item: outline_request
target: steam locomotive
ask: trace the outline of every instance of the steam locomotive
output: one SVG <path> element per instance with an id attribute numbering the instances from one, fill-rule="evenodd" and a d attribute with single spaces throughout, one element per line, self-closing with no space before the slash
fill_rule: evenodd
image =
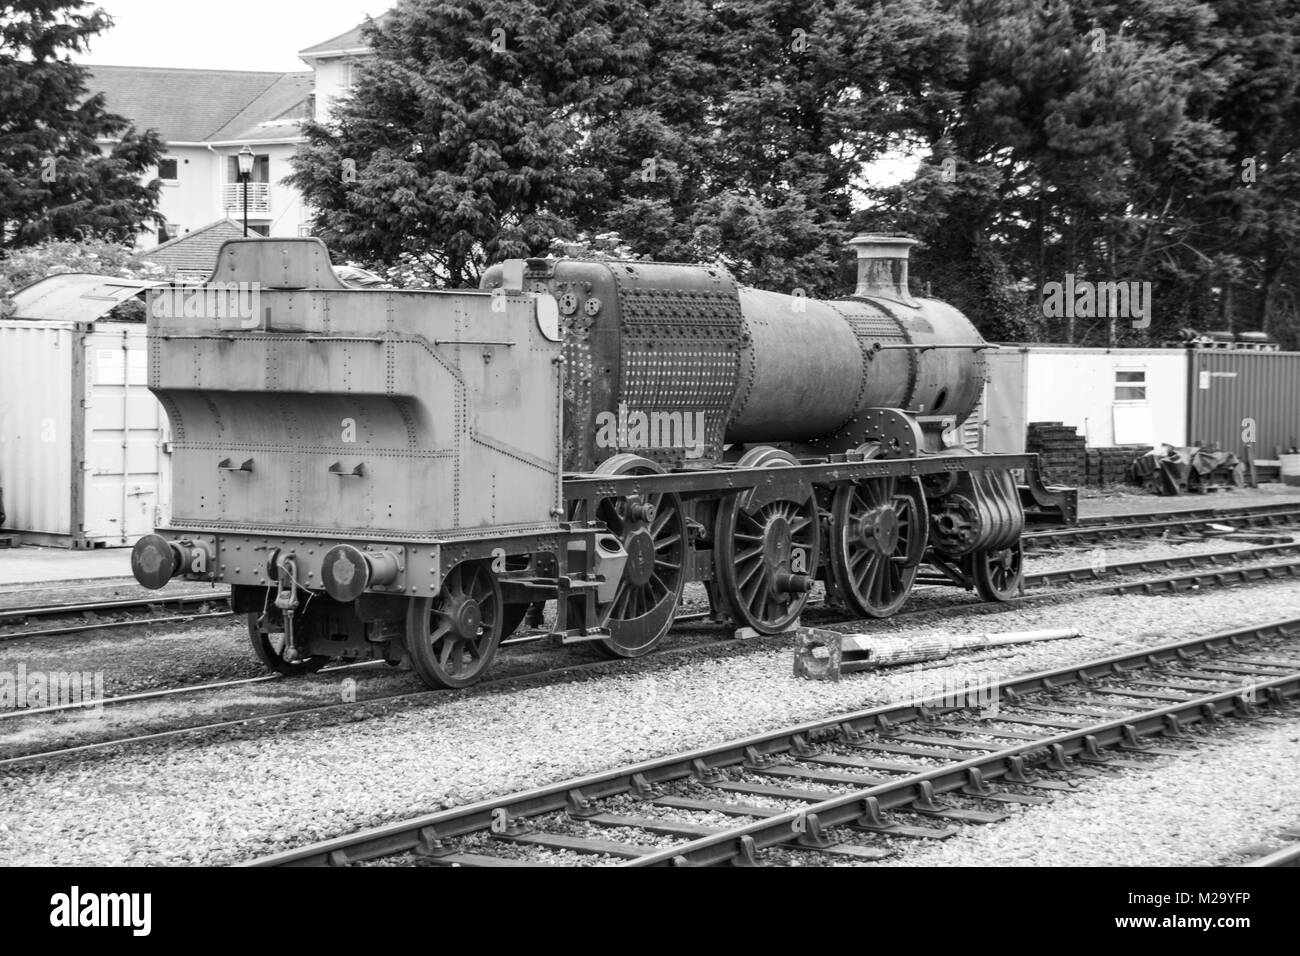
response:
<path id="1" fill-rule="evenodd" d="M 723 267 L 624 260 L 536 259 L 506 261 L 486 271 L 479 290 L 431 292 L 351 287 L 336 274 L 324 244 L 312 239 L 236 239 L 223 245 L 212 280 L 198 288 L 153 290 L 149 302 L 149 384 L 170 417 L 174 441 L 173 518 L 132 550 L 134 577 L 154 589 L 179 576 L 231 585 L 233 610 L 246 614 L 252 647 L 269 669 L 288 674 L 312 671 L 334 658 L 405 660 L 430 687 L 462 687 L 480 679 L 528 611 L 555 602 L 547 632 L 560 643 L 591 642 L 614 658 L 645 655 L 666 639 L 689 582 L 702 583 L 715 618 L 766 635 L 795 625 L 819 579 L 828 600 L 866 618 L 895 614 L 918 580 L 975 588 L 985 600 L 1007 600 L 1021 588 L 1024 527 L 1075 521 L 1075 491 L 1042 485 L 1034 455 L 981 455 L 962 446 L 959 428 L 979 402 L 988 346 L 961 312 L 938 300 L 913 298 L 907 279 L 910 238 L 858 236 L 858 283 L 852 295 L 826 302 L 739 286 Z"/>

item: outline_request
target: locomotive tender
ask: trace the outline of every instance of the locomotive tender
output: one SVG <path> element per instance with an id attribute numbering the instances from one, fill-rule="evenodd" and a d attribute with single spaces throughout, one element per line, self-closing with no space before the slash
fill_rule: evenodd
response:
<path id="1" fill-rule="evenodd" d="M 157 589 L 174 577 L 228 583 L 260 660 L 281 674 L 313 671 L 332 658 L 406 660 L 428 685 L 460 687 L 479 679 L 530 608 L 556 602 L 550 633 L 562 642 L 593 641 L 612 657 L 639 657 L 667 635 L 688 582 L 703 583 L 716 618 L 759 633 L 779 633 L 796 623 L 819 579 L 829 600 L 865 617 L 886 617 L 901 608 L 917 580 L 973 587 L 987 600 L 1005 600 L 1020 590 L 1025 522 L 1073 523 L 1076 492 L 1042 486 L 1034 455 L 981 455 L 961 447 L 957 429 L 980 400 L 987 345 L 962 313 L 938 300 L 913 298 L 907 289 L 909 238 L 857 237 L 858 285 L 850 297 L 825 302 L 738 286 L 722 267 L 622 260 L 516 259 L 489 268 L 478 290 L 421 292 L 349 287 L 336 276 L 324 244 L 310 238 L 227 241 L 205 287 L 152 291 L 149 306 L 149 384 L 170 417 L 174 440 L 173 519 L 133 548 L 132 568 L 139 583 Z"/>

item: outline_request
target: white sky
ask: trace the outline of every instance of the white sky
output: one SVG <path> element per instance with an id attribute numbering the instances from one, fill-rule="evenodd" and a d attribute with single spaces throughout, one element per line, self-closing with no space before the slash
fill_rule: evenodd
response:
<path id="1" fill-rule="evenodd" d="M 364 20 L 366 15 L 379 16 L 391 6 L 384 0 L 219 0 L 215 3 L 201 3 L 196 0 L 99 0 L 98 5 L 112 17 L 116 24 L 93 40 L 89 54 L 74 57 L 80 62 L 93 64 L 278 71 L 304 71 L 309 68 L 297 57 L 297 51 L 339 35 Z"/>

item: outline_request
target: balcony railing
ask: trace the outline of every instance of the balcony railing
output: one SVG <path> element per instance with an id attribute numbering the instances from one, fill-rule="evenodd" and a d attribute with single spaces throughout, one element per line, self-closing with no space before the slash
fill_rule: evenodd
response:
<path id="1" fill-rule="evenodd" d="M 248 215 L 250 219 L 271 218 L 270 184 L 263 182 L 249 182 L 247 186 L 248 194 Z M 243 194 L 244 184 L 237 182 L 225 184 L 223 188 L 223 206 L 227 215 L 236 220 L 243 216 Z"/>

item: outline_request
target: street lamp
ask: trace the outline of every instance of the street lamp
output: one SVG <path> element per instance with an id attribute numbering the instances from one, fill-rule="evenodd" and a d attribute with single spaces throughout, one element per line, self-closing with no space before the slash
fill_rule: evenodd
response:
<path id="1" fill-rule="evenodd" d="M 249 146 L 245 145 L 237 154 L 238 174 L 243 186 L 243 236 L 248 237 L 248 185 L 252 170 L 254 158 L 254 154 Z"/>

